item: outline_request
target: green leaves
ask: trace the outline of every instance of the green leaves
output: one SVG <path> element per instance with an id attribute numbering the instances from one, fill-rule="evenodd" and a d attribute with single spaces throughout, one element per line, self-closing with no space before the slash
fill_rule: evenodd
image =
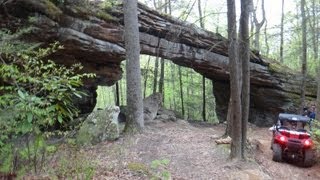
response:
<path id="1" fill-rule="evenodd" d="M 18 91 L 18 96 L 19 94 L 20 98 L 25 99 L 25 97 L 23 93 L 19 90 Z"/>
<path id="2" fill-rule="evenodd" d="M 82 98 L 85 94 L 78 90 L 82 83 L 82 78 L 87 78 L 94 77 L 94 74 L 78 74 L 83 67 L 79 64 L 74 64 L 69 68 L 55 63 L 46 57 L 63 47 L 58 43 L 54 43 L 47 48 L 40 48 L 36 49 L 39 45 L 23 43 L 18 40 L 20 35 L 30 30 L 21 30 L 14 34 L 7 31 L 0 30 L 0 125 L 0 159 L 2 160 L 1 152 L 4 147 L 15 138 L 20 137 L 32 137 L 25 142 L 29 149 L 29 144 L 32 138 L 33 147 L 25 152 L 25 156 L 29 158 L 33 155 L 33 159 L 37 159 L 37 153 L 46 146 L 44 142 L 43 134 L 47 132 L 46 128 L 57 123 L 63 124 L 77 116 L 79 111 L 73 103 L 73 98 Z M 13 159 L 7 158 L 9 163 Z M 35 166 L 37 161 L 34 161 Z"/>

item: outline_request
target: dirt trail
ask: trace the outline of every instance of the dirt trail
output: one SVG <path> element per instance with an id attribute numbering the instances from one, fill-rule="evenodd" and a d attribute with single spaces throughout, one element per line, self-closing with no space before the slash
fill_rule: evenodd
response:
<path id="1" fill-rule="evenodd" d="M 88 156 L 97 162 L 98 167 L 95 179 L 149 179 L 153 176 L 157 176 L 161 177 L 163 173 L 169 172 L 173 179 L 271 179 L 279 178 L 288 179 L 320 179 L 320 166 L 318 164 L 310 168 L 303 168 L 293 165 L 285 163 L 276 163 L 271 160 L 272 156 L 270 148 L 270 132 L 265 128 L 259 128 L 255 127 L 249 128 L 249 137 L 254 144 L 258 144 L 259 149 L 250 151 L 248 162 L 233 162 L 228 159 L 229 152 L 228 145 L 217 145 L 214 140 L 221 136 L 224 132 L 225 125 L 207 126 L 208 125 L 191 124 L 185 121 L 180 120 L 176 122 L 158 122 L 147 125 L 144 133 L 135 135 L 131 137 L 122 138 L 115 142 L 111 143 L 105 142 L 95 146 L 87 150 Z M 168 159 L 170 163 L 154 168 L 151 164 L 157 160 L 162 162 Z"/>
<path id="2" fill-rule="evenodd" d="M 294 179 L 298 180 L 305 179 L 320 179 L 320 164 L 318 163 L 316 164 L 312 167 L 308 168 L 304 168 L 297 165 L 283 162 L 284 163 L 277 163 L 273 161 L 272 160 L 272 152 L 270 149 L 271 136 L 271 132 L 266 128 L 255 128 L 252 133 L 252 135 L 258 137 L 255 139 L 259 139 L 260 144 L 261 142 L 260 152 L 257 152 L 255 156 L 256 161 L 265 169 L 267 173 L 273 175 L 271 176 L 275 178 L 290 179 Z"/>

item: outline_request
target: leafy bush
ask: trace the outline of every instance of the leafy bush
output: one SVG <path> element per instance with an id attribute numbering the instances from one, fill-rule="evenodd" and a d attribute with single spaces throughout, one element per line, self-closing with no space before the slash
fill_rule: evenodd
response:
<path id="1" fill-rule="evenodd" d="M 320 122 L 317 120 L 313 120 L 312 123 L 312 137 L 315 144 L 319 152 L 320 150 Z"/>
<path id="2" fill-rule="evenodd" d="M 37 165 L 40 162 L 38 154 L 45 154 L 46 147 L 45 142 L 47 128 L 57 123 L 63 124 L 65 121 L 69 121 L 78 115 L 79 111 L 72 102 L 75 97 L 80 98 L 86 94 L 76 89 L 82 85 L 82 79 L 94 77 L 94 74 L 81 74 L 79 73 L 82 68 L 81 64 L 75 64 L 69 68 L 56 64 L 52 61 L 47 59 L 49 55 L 62 48 L 57 42 L 46 48 L 37 48 L 39 44 L 27 44 L 18 40 L 21 34 L 28 33 L 31 29 L 24 29 L 13 34 L 8 31 L 2 30 L 0 32 L 0 104 L 0 127 L 1 131 L 0 138 L 0 157 L 6 157 L 6 159 L 0 159 L 0 166 L 5 167 L 2 171 L 12 171 L 17 168 L 16 163 L 10 162 L 18 156 L 34 167 L 35 173 L 37 170 Z M 19 153 L 8 155 L 10 151 Z"/>

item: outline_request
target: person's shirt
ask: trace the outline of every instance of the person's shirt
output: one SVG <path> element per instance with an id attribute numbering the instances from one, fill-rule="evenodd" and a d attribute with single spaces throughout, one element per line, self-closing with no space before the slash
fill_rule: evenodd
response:
<path id="1" fill-rule="evenodd" d="M 311 112 L 309 115 L 310 120 L 311 119 L 315 119 L 315 114 L 316 116 L 315 112 Z"/>

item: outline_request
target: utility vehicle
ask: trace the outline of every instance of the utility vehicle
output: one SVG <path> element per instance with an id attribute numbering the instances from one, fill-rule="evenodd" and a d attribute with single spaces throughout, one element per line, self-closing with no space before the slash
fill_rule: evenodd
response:
<path id="1" fill-rule="evenodd" d="M 278 117 L 278 121 L 272 128 L 273 132 L 273 136 L 271 144 L 271 148 L 273 151 L 273 161 L 280 162 L 284 160 L 296 160 L 302 162 L 303 166 L 308 167 L 312 166 L 314 162 L 315 155 L 314 150 L 314 145 L 309 132 L 305 128 L 306 124 L 309 124 L 310 118 L 303 116 L 294 114 L 290 114 L 280 113 Z"/>

